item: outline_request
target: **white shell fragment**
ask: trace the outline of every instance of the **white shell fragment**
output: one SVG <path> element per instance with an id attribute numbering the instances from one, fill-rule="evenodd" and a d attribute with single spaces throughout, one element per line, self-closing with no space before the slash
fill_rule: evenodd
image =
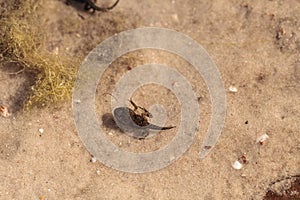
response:
<path id="1" fill-rule="evenodd" d="M 233 86 L 230 86 L 229 89 L 230 92 L 235 93 L 238 91 L 237 87 Z"/>
<path id="2" fill-rule="evenodd" d="M 98 160 L 97 159 L 96 157 L 92 157 L 91 160 L 92 163 L 94 163 Z"/>
<path id="3" fill-rule="evenodd" d="M 257 143 L 261 144 L 261 145 L 270 137 L 266 134 L 261 135 L 257 140 Z"/>
<path id="4" fill-rule="evenodd" d="M 41 127 L 38 131 L 41 133 L 39 134 L 43 134 L 44 133 L 44 129 L 42 128 Z"/>
<path id="5" fill-rule="evenodd" d="M 2 115 L 4 117 L 8 117 L 12 114 L 10 114 L 7 107 L 3 105 L 0 105 L 0 115 Z"/>
<path id="6" fill-rule="evenodd" d="M 239 170 L 244 166 L 238 161 L 235 161 L 232 166 L 234 169 Z"/>
<path id="7" fill-rule="evenodd" d="M 108 135 L 113 136 L 113 133 L 111 132 L 109 132 Z"/>

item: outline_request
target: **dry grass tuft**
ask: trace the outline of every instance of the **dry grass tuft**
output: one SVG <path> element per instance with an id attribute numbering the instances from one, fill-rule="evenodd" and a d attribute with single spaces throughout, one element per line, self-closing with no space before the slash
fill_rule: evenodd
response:
<path id="1" fill-rule="evenodd" d="M 33 71 L 37 74 L 35 83 L 29 96 L 24 104 L 24 108 L 27 109 L 35 107 L 45 106 L 65 99 L 70 98 L 79 60 L 76 60 L 65 57 L 60 57 L 51 53 L 46 50 L 44 42 L 45 40 L 45 34 L 43 32 L 39 22 L 38 8 L 39 8 L 43 0 L 28 0 L 26 1 L 14 1 L 12 9 L 1 14 L 0 23 L 0 54 L 1 62 L 16 62 L 22 65 L 25 70 Z"/>

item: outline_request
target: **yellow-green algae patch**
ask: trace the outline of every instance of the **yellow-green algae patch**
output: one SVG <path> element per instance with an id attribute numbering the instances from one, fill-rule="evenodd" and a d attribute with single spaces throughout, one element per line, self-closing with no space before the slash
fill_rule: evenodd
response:
<path id="1" fill-rule="evenodd" d="M 65 99 L 70 98 L 79 61 L 69 58 L 56 55 L 47 51 L 45 47 L 45 34 L 39 27 L 40 24 L 38 10 L 42 2 L 43 1 L 30 0 L 25 1 L 14 1 L 12 4 L 12 8 L 3 12 L 0 19 L 0 50 L 1 62 L 16 62 L 22 65 L 24 69 L 36 72 L 36 80 L 31 92 L 24 104 L 25 109 L 31 108 L 36 106 L 38 107 L 51 104 Z"/>

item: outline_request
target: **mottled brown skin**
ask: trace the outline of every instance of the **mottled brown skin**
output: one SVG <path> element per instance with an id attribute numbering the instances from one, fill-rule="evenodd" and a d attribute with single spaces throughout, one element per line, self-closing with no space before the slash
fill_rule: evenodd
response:
<path id="1" fill-rule="evenodd" d="M 146 138 L 149 134 L 149 129 L 156 130 L 166 130 L 174 128 L 175 126 L 162 127 L 149 123 L 147 118 L 148 118 L 152 117 L 151 113 L 146 110 L 145 108 L 138 106 L 131 100 L 130 99 L 130 103 L 134 106 L 135 110 L 133 110 L 127 107 L 121 107 L 117 108 L 113 111 L 114 117 L 115 120 L 120 129 L 127 133 L 129 135 L 133 137 L 138 139 L 142 139 Z M 143 112 L 142 114 L 138 114 L 136 113 L 137 109 L 141 109 Z"/>

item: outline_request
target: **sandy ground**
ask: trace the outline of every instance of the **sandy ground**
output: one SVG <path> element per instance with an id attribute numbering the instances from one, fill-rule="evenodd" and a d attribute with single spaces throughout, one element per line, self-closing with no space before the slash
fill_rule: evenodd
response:
<path id="1" fill-rule="evenodd" d="M 300 132 L 298 123 L 300 118 L 300 2 L 296 0 L 250 1 L 237 0 L 201 1 L 191 0 L 141 1 L 135 0 L 129 1 L 121 0 L 118 6 L 109 13 L 101 13 L 89 14 L 73 6 L 68 6 L 61 0 L 48 1 L 41 10 L 42 26 L 47 32 L 47 47 L 51 52 L 82 58 L 99 43 L 106 38 L 118 32 L 138 27 L 153 26 L 173 29 L 188 35 L 197 41 L 207 50 L 220 71 L 227 91 L 227 113 L 225 126 L 218 143 L 209 155 L 203 161 L 198 158 L 199 147 L 206 133 L 211 115 L 209 94 L 201 77 L 196 75 L 187 63 L 164 52 L 150 51 L 142 51 L 132 55 L 140 58 L 138 62 L 161 62 L 166 63 L 180 71 L 192 84 L 201 106 L 201 125 L 194 142 L 189 150 L 178 160 L 171 165 L 159 171 L 143 174 L 133 174 L 121 172 L 107 167 L 99 162 L 90 162 L 91 156 L 82 143 L 76 130 L 73 119 L 71 101 L 43 109 L 35 109 L 28 113 L 14 112 L 20 107 L 18 101 L 30 86 L 30 74 L 9 75 L 7 67 L 2 66 L 0 76 L 0 99 L 4 105 L 8 105 L 13 115 L 8 118 L 0 117 L 0 199 L 234 199 L 262 199 L 269 189 L 280 191 L 287 189 L 294 180 L 289 177 L 300 175 Z M 164 105 L 170 117 L 168 123 L 177 125 L 181 121 L 176 117 L 179 110 L 175 96 L 162 87 L 150 87 L 141 88 L 133 97 L 141 106 L 148 107 L 157 101 Z M 154 150 L 168 143 L 176 132 L 171 130 L 164 135 L 142 141 L 135 140 L 110 127 L 105 127 L 109 138 L 115 143 L 126 150 L 139 152 Z M 109 68 L 104 79 L 100 81 L 98 93 L 111 92 L 116 81 L 127 71 L 126 60 L 120 59 Z M 110 112 L 109 97 L 102 98 L 99 94 L 97 109 L 100 122 L 103 115 Z M 241 170 L 234 170 L 231 164 L 245 154 L 248 161 Z M 268 134 L 270 138 L 262 145 L 256 144 L 256 139 L 263 134 Z M 285 195 L 299 196 L 299 179 L 296 186 Z M 228 89 L 232 84 L 239 90 L 232 94 Z M 43 133 L 38 132 L 40 128 L 44 129 Z"/>

